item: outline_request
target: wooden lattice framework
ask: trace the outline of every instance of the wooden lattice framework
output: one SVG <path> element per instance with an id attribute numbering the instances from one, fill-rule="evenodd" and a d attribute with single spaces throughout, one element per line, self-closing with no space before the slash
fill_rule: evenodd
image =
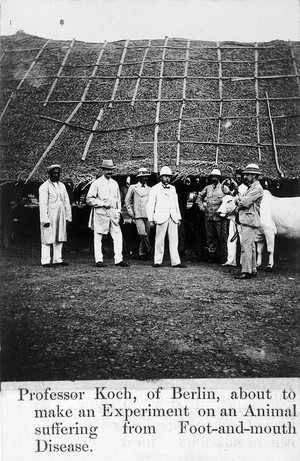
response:
<path id="1" fill-rule="evenodd" d="M 39 75 L 39 81 L 46 79 L 49 86 L 46 98 L 38 102 L 40 109 L 39 116 L 61 125 L 44 150 L 27 178 L 31 179 L 37 169 L 68 126 L 88 133 L 84 149 L 80 156 L 83 162 L 87 159 L 95 134 L 138 129 L 140 126 L 153 125 L 153 140 L 139 140 L 140 144 L 153 144 L 153 171 L 158 172 L 160 146 L 174 143 L 176 147 L 176 165 L 180 166 L 182 145 L 194 146 L 201 145 L 215 146 L 215 158 L 210 162 L 218 166 L 220 147 L 244 147 L 257 150 L 257 162 L 261 161 L 263 156 L 262 148 L 273 147 L 277 170 L 280 176 L 284 175 L 280 167 L 276 147 L 291 148 L 300 147 L 299 143 L 276 143 L 273 120 L 277 118 L 287 119 L 299 117 L 299 113 L 287 113 L 272 115 L 270 104 L 276 104 L 276 101 L 296 101 L 300 99 L 300 79 L 294 49 L 300 45 L 290 43 L 284 47 L 290 51 L 288 57 L 276 59 L 290 61 L 295 72 L 275 75 L 260 75 L 260 52 L 265 52 L 279 45 L 260 45 L 256 43 L 248 45 L 221 44 L 197 46 L 188 40 L 181 46 L 170 45 L 167 36 L 161 46 L 150 40 L 140 47 L 126 39 L 123 46 L 114 45 L 114 52 L 121 51 L 119 62 L 103 63 L 103 57 L 110 51 L 107 42 L 101 45 L 96 62 L 85 66 L 74 66 L 76 72 L 66 75 L 64 71 L 71 57 L 76 44 L 75 39 L 70 43 L 55 74 Z M 154 119 L 145 124 L 128 126 L 103 130 L 100 125 L 107 112 L 121 104 L 134 108 L 137 103 L 154 103 L 156 107 Z M 21 89 L 25 81 L 37 78 L 31 73 L 43 54 L 45 54 L 51 42 L 47 40 L 40 49 L 5 49 L 0 57 L 3 61 L 7 53 L 22 53 L 34 52 L 34 56 L 28 69 L 22 77 L 14 79 L 16 86 L 6 100 L 0 116 L 0 121 L 7 115 L 11 101 L 16 98 L 21 98 Z M 253 136 L 253 142 L 225 141 L 221 139 L 224 121 L 244 119 L 255 120 L 256 132 Z M 269 81 L 280 82 L 282 79 L 296 81 L 297 93 L 291 96 L 268 97 L 267 93 L 263 96 L 259 95 L 261 82 Z M 194 123 L 195 129 L 203 121 L 218 122 L 214 140 L 192 139 L 184 136 L 183 129 L 185 122 Z M 53 94 L 66 79 L 75 79 L 79 82 L 85 82 L 80 99 L 56 99 Z M 254 96 L 230 98 L 224 96 L 224 85 L 237 82 L 252 82 L 254 87 Z M 211 81 L 216 81 L 218 85 L 218 94 L 213 97 L 188 97 L 189 86 Z M 211 116 L 199 115 L 195 117 L 184 116 L 187 102 L 195 104 L 204 103 L 218 105 L 218 112 Z M 224 114 L 224 103 L 242 102 L 253 103 L 254 114 Z M 110 98 L 88 98 L 91 87 L 95 82 L 114 83 Z M 75 105 L 69 116 L 62 118 L 51 118 L 42 112 L 41 107 Z M 78 120 L 80 109 L 88 105 L 99 106 L 99 111 L 90 126 L 83 126 Z M 205 65 L 216 66 L 217 75 L 189 75 L 190 66 L 201 62 Z M 241 63 L 250 68 L 249 75 L 243 76 L 236 75 L 226 76 L 224 72 L 224 65 Z M 253 52 L 253 60 L 235 60 L 223 58 L 223 54 L 235 50 Z M 144 81 L 159 81 L 156 96 L 144 97 L 145 93 L 141 91 L 141 86 Z M 160 139 L 160 130 L 163 125 L 177 123 L 177 129 L 173 139 Z M 172 117 L 166 119 L 161 116 L 161 103 L 179 103 L 178 111 L 172 113 Z M 181 85 L 181 96 L 163 97 L 164 86 L 173 82 L 178 86 L 179 81 Z M 270 142 L 261 142 L 261 122 L 270 122 L 272 134 Z M 132 82 L 134 88 L 130 97 L 118 96 L 121 81 Z M 164 74 L 166 64 L 182 65 L 182 74 Z M 197 54 L 208 50 L 215 53 L 215 59 L 200 58 L 194 59 L 190 56 L 193 52 Z M 143 55 L 141 60 L 126 60 L 127 52 L 141 50 Z M 147 65 L 159 65 L 159 75 L 147 75 Z M 184 54 L 182 58 L 168 58 L 168 52 L 176 49 Z M 139 65 L 139 70 L 132 75 L 124 75 L 125 69 Z M 154 48 L 156 52 L 161 52 L 161 59 L 148 58 L 149 54 Z M 261 115 L 262 104 L 267 105 L 267 115 Z M 83 69 L 86 73 L 78 75 L 78 69 Z M 87 67 L 92 67 L 92 73 L 86 72 Z M 106 74 L 99 74 L 100 69 L 105 70 Z"/>

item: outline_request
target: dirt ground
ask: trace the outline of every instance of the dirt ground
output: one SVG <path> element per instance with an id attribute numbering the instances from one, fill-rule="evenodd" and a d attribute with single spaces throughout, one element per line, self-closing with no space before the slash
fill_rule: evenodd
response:
<path id="1" fill-rule="evenodd" d="M 197 260 L 187 253 L 183 259 L 188 265 L 187 269 L 172 269 L 167 258 L 160 269 L 152 268 L 152 261 L 140 262 L 136 256 L 136 249 L 128 248 L 130 268 L 114 267 L 111 246 L 107 244 L 105 256 L 106 268 L 96 268 L 93 261 L 92 238 L 80 242 L 65 244 L 64 255 L 70 266 L 46 269 L 39 265 L 39 243 L 23 246 L 11 246 L 1 251 L 2 351 L 1 355 L 2 381 L 39 380 L 201 378 L 260 377 L 285 377 L 300 376 L 299 278 L 300 272 L 299 245 L 285 243 L 277 245 L 276 268 L 272 273 L 261 270 L 257 278 L 243 281 L 235 280 L 233 276 L 239 270 Z"/>

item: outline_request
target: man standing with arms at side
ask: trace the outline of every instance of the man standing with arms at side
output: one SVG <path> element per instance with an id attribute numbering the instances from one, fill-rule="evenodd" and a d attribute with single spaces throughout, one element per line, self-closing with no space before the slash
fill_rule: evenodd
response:
<path id="1" fill-rule="evenodd" d="M 149 238 L 150 234 L 150 227 L 147 215 L 146 208 L 151 188 L 147 184 L 148 177 L 151 175 L 146 168 L 140 168 L 137 175 L 138 183 L 130 186 L 125 197 L 125 204 L 129 214 L 135 221 L 137 231 L 140 239 L 139 252 L 139 259 L 146 260 L 149 258 L 151 251 L 151 247 Z"/>
<path id="2" fill-rule="evenodd" d="M 122 253 L 123 241 L 122 232 L 119 224 L 121 215 L 121 200 L 119 187 L 117 182 L 111 178 L 113 172 L 115 168 L 112 160 L 103 160 L 101 167 L 103 171 L 102 176 L 94 181 L 90 187 L 86 199 L 87 204 L 92 207 L 88 226 L 94 231 L 94 251 L 96 266 L 100 268 L 104 267 L 103 262 L 102 241 L 103 235 L 110 233 L 113 240 L 114 256 L 115 266 L 128 267 L 128 263 L 124 262 Z"/>
<path id="3" fill-rule="evenodd" d="M 256 258 L 255 237 L 257 229 L 260 224 L 260 206 L 263 195 L 263 189 L 258 180 L 258 178 L 261 173 L 257 164 L 248 164 L 243 172 L 246 182 L 250 186 L 243 196 L 238 199 L 237 204 L 238 215 L 241 226 L 241 257 L 242 271 L 241 275 L 234 276 L 237 279 L 248 279 L 257 276 Z"/>
<path id="4" fill-rule="evenodd" d="M 178 227 L 181 223 L 181 216 L 179 208 L 178 199 L 175 187 L 170 184 L 172 173 L 170 168 L 165 166 L 160 169 L 160 182 L 151 188 L 149 199 L 146 207 L 148 219 L 151 227 L 156 226 L 154 261 L 153 267 L 160 267 L 162 263 L 164 254 L 164 249 L 166 233 L 168 233 L 170 258 L 172 267 L 184 268 L 187 266 L 181 263 L 180 257 L 178 251 Z"/>
<path id="5" fill-rule="evenodd" d="M 211 183 L 202 190 L 198 195 L 196 203 L 198 204 L 200 211 L 204 211 L 205 217 L 205 225 L 208 249 L 209 251 L 209 257 L 208 262 L 218 262 L 225 263 L 227 259 L 227 249 L 228 227 L 228 220 L 220 216 L 217 212 L 218 208 L 221 206 L 224 195 L 220 181 L 221 177 L 221 171 L 215 167 L 210 174 Z"/>
<path id="6" fill-rule="evenodd" d="M 68 263 L 64 262 L 62 258 L 62 254 L 63 242 L 67 242 L 67 222 L 72 222 L 72 216 L 71 207 L 67 191 L 65 185 L 60 180 L 61 166 L 58 164 L 54 164 L 48 167 L 49 179 L 42 184 L 39 189 L 39 203 L 41 230 L 41 263 L 43 267 L 51 267 L 51 245 L 53 248 L 53 266 L 68 266 Z"/>

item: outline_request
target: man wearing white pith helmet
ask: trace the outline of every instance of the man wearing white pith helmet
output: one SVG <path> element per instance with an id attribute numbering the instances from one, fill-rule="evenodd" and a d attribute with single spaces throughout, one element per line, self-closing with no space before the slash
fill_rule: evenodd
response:
<path id="1" fill-rule="evenodd" d="M 209 257 L 208 262 L 218 262 L 225 263 L 227 259 L 227 249 L 228 227 L 228 220 L 220 216 L 217 212 L 218 208 L 221 206 L 224 193 L 220 182 L 221 176 L 221 171 L 216 168 L 211 171 L 209 176 L 212 183 L 207 186 L 198 194 L 197 203 L 201 211 L 204 211 L 205 217 L 205 225 L 208 249 L 209 251 Z"/>
<path id="2" fill-rule="evenodd" d="M 263 189 L 258 180 L 258 178 L 261 173 L 258 164 L 248 164 L 243 172 L 244 177 L 249 187 L 242 197 L 241 196 L 237 202 L 237 207 L 239 219 L 241 226 L 241 257 L 242 271 L 241 275 L 234 276 L 238 279 L 248 279 L 257 276 L 256 258 L 255 237 L 257 229 L 260 224 L 260 206 L 263 195 Z"/>
<path id="3" fill-rule="evenodd" d="M 178 251 L 178 227 L 181 223 L 181 216 L 179 208 L 178 199 L 175 187 L 170 184 L 172 173 L 171 169 L 165 165 L 160 171 L 160 182 L 151 188 L 149 199 L 146 207 L 148 219 L 151 227 L 156 226 L 155 246 L 153 267 L 160 267 L 162 263 L 164 254 L 164 249 L 166 233 L 168 233 L 169 247 L 171 266 L 174 267 L 184 268 L 187 266 L 183 264 L 182 265 Z"/>

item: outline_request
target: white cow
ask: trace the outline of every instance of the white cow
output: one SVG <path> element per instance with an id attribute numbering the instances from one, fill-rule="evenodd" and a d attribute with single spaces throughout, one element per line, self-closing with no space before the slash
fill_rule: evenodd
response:
<path id="1" fill-rule="evenodd" d="M 264 246 L 264 240 L 266 241 L 269 257 L 267 269 L 272 270 L 274 263 L 274 253 L 275 235 L 279 235 L 288 238 L 295 239 L 300 238 L 300 197 L 282 198 L 275 197 L 268 191 L 264 189 L 264 193 L 260 208 L 260 215 L 261 223 L 257 233 L 256 242 L 257 240 L 257 267 L 261 266 L 262 262 L 262 254 Z M 221 205 L 218 210 L 221 216 L 226 216 L 231 219 L 235 211 L 237 198 L 230 195 L 225 195 Z"/>

